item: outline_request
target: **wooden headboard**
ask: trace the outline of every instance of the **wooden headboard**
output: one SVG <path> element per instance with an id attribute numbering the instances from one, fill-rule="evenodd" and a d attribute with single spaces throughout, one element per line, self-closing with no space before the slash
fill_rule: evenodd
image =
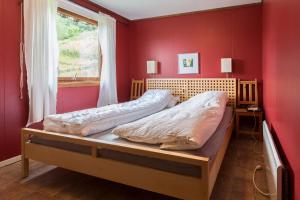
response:
<path id="1" fill-rule="evenodd" d="M 184 101 L 198 94 L 202 93 L 206 91 L 225 91 L 228 93 L 229 99 L 228 105 L 236 107 L 236 78 L 183 78 L 161 79 L 151 78 L 146 80 L 146 89 L 169 89 L 173 91 L 173 95 L 180 96 L 180 102 Z"/>

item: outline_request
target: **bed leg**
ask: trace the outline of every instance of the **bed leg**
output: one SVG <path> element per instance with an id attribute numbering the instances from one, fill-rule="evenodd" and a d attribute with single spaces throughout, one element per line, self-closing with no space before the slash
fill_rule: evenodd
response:
<path id="1" fill-rule="evenodd" d="M 26 134 L 22 131 L 21 136 L 21 146 L 22 154 L 21 158 L 22 166 L 22 177 L 24 178 L 28 177 L 29 173 L 29 160 L 30 159 L 26 158 L 25 151 L 25 143 L 26 143 L 28 139 L 28 135 Z"/>
<path id="2" fill-rule="evenodd" d="M 29 159 L 24 157 L 23 155 L 22 158 L 22 177 L 25 178 L 29 176 Z"/>

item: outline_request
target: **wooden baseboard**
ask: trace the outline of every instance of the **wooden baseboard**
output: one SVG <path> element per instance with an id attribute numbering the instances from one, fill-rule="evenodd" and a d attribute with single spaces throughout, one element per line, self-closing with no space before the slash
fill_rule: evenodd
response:
<path id="1" fill-rule="evenodd" d="M 4 167 L 11 164 L 18 162 L 21 160 L 21 155 L 16 156 L 14 157 L 0 162 L 0 168 Z"/>

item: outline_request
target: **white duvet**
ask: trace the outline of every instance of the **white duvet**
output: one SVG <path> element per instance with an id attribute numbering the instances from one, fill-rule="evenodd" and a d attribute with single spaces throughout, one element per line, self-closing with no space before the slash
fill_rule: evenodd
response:
<path id="1" fill-rule="evenodd" d="M 161 144 L 161 149 L 184 150 L 201 148 L 216 130 L 223 117 L 228 97 L 226 92 L 211 91 L 200 94 L 174 107 L 152 115 L 131 123 L 118 126 L 112 132 L 120 137 L 132 141 L 153 144 Z"/>
<path id="2" fill-rule="evenodd" d="M 136 100 L 124 103 L 117 104 L 101 107 L 72 112 L 61 114 L 51 115 L 45 118 L 44 123 L 44 130 L 72 134 L 80 135 L 85 136 L 93 134 L 107 130 L 117 126 L 123 124 L 136 120 L 160 111 L 167 107 L 170 102 L 174 98 L 172 95 L 170 90 L 148 90 L 142 97 Z"/>

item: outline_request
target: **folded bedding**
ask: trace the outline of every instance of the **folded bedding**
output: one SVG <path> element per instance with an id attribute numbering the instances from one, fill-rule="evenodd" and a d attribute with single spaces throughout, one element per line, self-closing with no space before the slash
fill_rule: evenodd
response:
<path id="1" fill-rule="evenodd" d="M 115 127 L 119 125 L 134 121 L 160 111 L 169 106 L 172 102 L 174 98 L 170 90 L 147 90 L 143 96 L 136 100 L 123 103 L 110 105 L 98 108 L 87 109 L 78 111 L 61 114 L 51 115 L 45 118 L 44 123 L 44 129 L 48 131 L 52 131 L 56 132 L 86 136 L 107 130 Z"/>
<path id="2" fill-rule="evenodd" d="M 160 144 L 160 148 L 174 150 L 188 150 L 201 148 L 216 130 L 222 119 L 226 106 L 228 100 L 228 96 L 226 92 L 210 91 L 197 95 L 182 103 L 174 107 L 141 119 L 130 123 L 121 125 L 113 129 L 112 133 L 120 137 L 131 141 L 152 144 Z"/>

